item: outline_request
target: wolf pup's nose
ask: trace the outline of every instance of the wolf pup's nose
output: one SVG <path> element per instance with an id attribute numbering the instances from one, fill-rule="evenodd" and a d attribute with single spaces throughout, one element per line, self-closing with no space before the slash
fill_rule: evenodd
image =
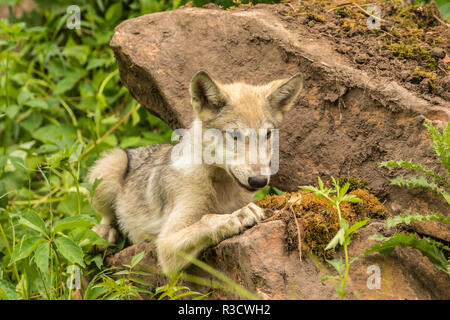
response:
<path id="1" fill-rule="evenodd" d="M 267 177 L 266 176 L 258 175 L 260 176 L 255 176 L 249 177 L 248 181 L 249 185 L 253 188 L 261 188 L 267 185 L 268 181 Z"/>

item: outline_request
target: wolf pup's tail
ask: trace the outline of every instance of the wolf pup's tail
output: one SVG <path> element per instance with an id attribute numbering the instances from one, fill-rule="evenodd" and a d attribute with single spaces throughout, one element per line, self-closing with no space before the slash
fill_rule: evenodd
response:
<path id="1" fill-rule="evenodd" d="M 94 196 L 91 203 L 94 210 L 102 215 L 101 225 L 95 227 L 93 230 L 106 240 L 112 243 L 116 241 L 117 236 L 117 232 L 114 228 L 115 220 L 115 211 L 114 213 L 115 202 L 117 195 L 121 191 L 123 178 L 128 166 L 128 158 L 126 152 L 121 149 L 114 149 L 104 154 L 91 168 L 87 176 L 89 183 L 93 184 L 97 178 L 102 180 L 95 190 Z"/>

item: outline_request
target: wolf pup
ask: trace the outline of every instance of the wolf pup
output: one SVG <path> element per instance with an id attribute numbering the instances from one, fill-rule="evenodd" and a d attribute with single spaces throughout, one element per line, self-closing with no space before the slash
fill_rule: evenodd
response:
<path id="1" fill-rule="evenodd" d="M 94 164 L 87 177 L 91 184 L 97 179 L 102 179 L 94 194 L 92 206 L 102 217 L 101 223 L 93 229 L 102 237 L 110 242 L 116 242 L 117 232 L 113 227 L 117 224 L 134 244 L 148 239 L 155 240 L 160 265 L 165 274 L 180 270 L 190 264 L 179 252 L 195 257 L 204 249 L 241 232 L 264 219 L 264 211 L 251 202 L 256 190 L 269 184 L 270 172 L 261 173 L 270 166 L 271 148 L 267 148 L 269 161 L 262 163 L 249 163 L 247 152 L 243 164 L 227 160 L 208 163 L 203 161 L 186 164 L 179 160 L 173 160 L 174 148 L 180 145 L 191 147 L 194 141 L 183 136 L 177 145 L 165 144 L 153 145 L 132 149 L 114 149 L 108 152 Z M 192 133 L 200 127 L 201 133 L 213 129 L 229 141 L 243 141 L 247 132 L 267 130 L 267 140 L 271 139 L 270 133 L 278 126 L 301 90 L 303 81 L 300 73 L 288 79 L 277 80 L 261 86 L 254 86 L 243 83 L 224 84 L 214 81 L 207 73 L 200 71 L 192 79 L 190 85 L 191 103 L 197 117 L 186 133 Z M 223 154 L 219 151 L 211 154 L 221 160 Z M 207 142 L 202 140 L 202 148 L 208 148 Z M 248 146 L 247 138 L 243 145 Z"/>

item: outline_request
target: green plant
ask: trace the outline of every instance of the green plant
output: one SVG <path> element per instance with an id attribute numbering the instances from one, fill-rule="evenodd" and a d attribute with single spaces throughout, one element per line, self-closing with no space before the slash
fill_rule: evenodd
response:
<path id="1" fill-rule="evenodd" d="M 119 300 L 142 299 L 141 293 L 143 293 L 152 295 L 152 292 L 145 288 L 152 286 L 149 283 L 137 277 L 138 276 L 148 276 L 151 274 L 141 271 L 133 270 L 136 266 L 143 258 L 145 253 L 141 252 L 133 257 L 129 265 L 124 265 L 125 269 L 114 272 L 112 272 L 118 268 L 107 268 L 96 274 L 87 287 L 84 294 L 84 300 Z"/>
<path id="2" fill-rule="evenodd" d="M 445 257 L 450 255 L 450 247 L 449 247 L 442 243 L 427 237 L 422 237 L 422 238 L 415 234 L 395 233 L 392 237 L 387 237 L 377 234 L 370 237 L 369 239 L 381 241 L 381 243 L 377 243 L 363 253 L 366 255 L 377 251 L 386 257 L 398 246 L 405 247 L 412 247 L 419 250 L 422 254 L 428 258 L 430 262 L 434 264 L 436 268 L 447 273 L 450 277 L 450 260 Z M 437 214 L 427 214 L 429 215 L 413 214 L 410 213 L 390 218 L 386 220 L 385 228 L 389 229 L 394 227 L 401 223 L 409 224 L 414 221 L 421 221 L 438 220 L 446 223 L 450 223 L 450 218 Z"/>
<path id="3" fill-rule="evenodd" d="M 135 298 L 142 293 L 137 290 L 138 280 L 123 274 L 121 278 L 111 279 L 115 271 L 103 267 L 103 255 L 93 253 L 91 248 L 106 243 L 89 229 L 100 220 L 88 202 L 99 181 L 91 185 L 83 182 L 87 170 L 103 151 L 116 147 L 136 147 L 156 143 L 171 143 L 172 130 L 168 125 L 142 108 L 131 96 L 120 80 L 116 62 L 109 44 L 116 25 L 126 19 L 153 12 L 176 9 L 187 0 L 93 0 L 34 0 L 35 8 L 19 17 L 14 16 L 11 7 L 21 1 L 9 0 L 10 17 L 0 20 L 0 258 L 0 299 L 72 299 L 74 292 L 66 286 L 70 265 L 79 266 L 82 277 L 94 277 L 84 298 L 124 299 Z M 80 29 L 69 29 L 65 26 L 70 15 L 65 11 L 72 4 L 79 6 L 81 15 Z M 109 285 L 115 294 L 96 295 Z M 125 240 L 115 245 L 121 250 Z"/>
<path id="4" fill-rule="evenodd" d="M 200 292 L 191 291 L 188 287 L 184 286 L 179 286 L 177 285 L 179 281 L 182 276 L 182 273 L 175 273 L 170 276 L 169 282 L 165 285 L 156 289 L 153 296 L 159 300 L 166 298 L 169 300 L 177 300 L 183 297 L 188 296 L 197 296 L 192 299 L 195 300 L 200 300 L 204 298 L 211 293 L 204 294 L 198 293 Z"/>
<path id="5" fill-rule="evenodd" d="M 349 261 L 348 248 L 353 233 L 368 223 L 370 219 L 368 218 L 362 221 L 357 222 L 350 226 L 346 220 L 342 218 L 340 205 L 344 202 L 356 203 L 361 201 L 359 198 L 353 195 L 347 194 L 350 186 L 349 181 L 342 187 L 332 176 L 332 188 L 325 187 L 323 182 L 318 176 L 318 184 L 319 188 L 312 186 L 300 186 L 300 188 L 314 193 L 317 198 L 326 198 L 329 202 L 329 206 L 334 206 L 337 212 L 340 224 L 340 228 L 334 237 L 328 244 L 325 250 L 335 249 L 338 244 L 344 247 L 344 257 L 345 261 L 343 262 L 341 257 L 331 260 L 327 260 L 328 263 L 335 268 L 338 273 L 338 276 L 326 276 L 321 281 L 332 280 L 330 279 L 337 280 L 341 283 L 336 289 L 336 291 L 342 299 L 345 299 L 345 288 L 351 264 L 359 258 L 358 256 Z"/>
<path id="6" fill-rule="evenodd" d="M 99 219 L 89 205 L 89 198 L 96 187 L 83 182 L 87 169 L 102 152 L 113 147 L 131 147 L 170 141 L 172 130 L 162 121 L 141 108 L 120 82 L 114 56 L 108 45 L 115 25 L 125 19 L 146 13 L 176 8 L 182 2 L 165 0 L 132 2 L 123 0 L 76 1 L 81 11 L 81 28 L 71 30 L 65 27 L 68 16 L 65 9 L 74 2 L 63 0 L 54 1 L 35 0 L 35 9 L 19 18 L 11 14 L 8 18 L 0 20 L 0 172 L 0 299 L 71 299 L 73 292 L 65 286 L 69 266 L 74 264 L 80 267 L 82 274 L 97 272 L 103 268 L 103 256 L 90 252 L 93 246 L 105 242 L 89 229 Z M 16 1 L 9 1 L 8 5 L 14 5 Z"/>
<path id="7" fill-rule="evenodd" d="M 285 192 L 275 187 L 271 186 L 267 185 L 269 186 L 266 186 L 257 191 L 254 196 L 254 201 L 258 201 L 265 197 L 265 196 L 275 194 L 280 195 L 284 193 Z"/>
<path id="8" fill-rule="evenodd" d="M 432 142 L 432 151 L 433 149 L 448 173 L 444 176 L 435 170 L 426 169 L 423 165 L 402 160 L 382 162 L 377 165 L 381 167 L 397 167 L 411 170 L 420 174 L 418 177 L 414 176 L 407 177 L 399 176 L 389 180 L 390 183 L 400 186 L 415 187 L 421 187 L 432 191 L 442 196 L 450 206 L 450 197 L 449 193 L 450 185 L 448 177 L 450 173 L 450 126 L 448 122 L 442 134 L 430 123 L 426 121 L 425 124 Z M 385 256 L 389 255 L 397 246 L 416 248 L 434 264 L 438 269 L 443 271 L 450 275 L 450 258 L 450 248 L 442 243 L 427 237 L 420 237 L 416 234 L 396 233 L 391 237 L 384 237 L 380 235 L 375 235 L 371 238 L 382 242 L 374 244 L 370 249 L 366 250 L 365 254 L 379 252 Z M 432 213 L 424 215 L 419 214 L 407 213 L 390 218 L 386 220 L 385 228 L 389 229 L 394 227 L 401 223 L 408 224 L 414 221 L 423 221 L 436 220 L 445 223 L 450 223 L 450 218 L 436 213 Z"/>
<path id="9" fill-rule="evenodd" d="M 170 276 L 167 284 L 161 287 L 156 288 L 154 292 L 150 291 L 151 284 L 141 278 L 143 276 L 152 276 L 152 274 L 143 271 L 135 270 L 135 268 L 144 257 L 145 252 L 141 252 L 133 257 L 129 265 L 123 265 L 124 269 L 119 271 L 112 272 L 118 268 L 108 268 L 97 274 L 91 281 L 86 289 L 84 296 L 84 300 L 118 300 L 143 299 L 141 294 L 145 294 L 159 300 L 167 299 L 172 300 L 176 300 L 186 296 L 195 296 L 194 300 L 204 299 L 208 294 L 204 295 L 198 292 L 192 291 L 187 286 L 179 286 L 178 283 L 183 273 L 177 273 Z"/>
<path id="10" fill-rule="evenodd" d="M 449 192 L 450 188 L 450 182 L 449 178 L 450 170 L 450 126 L 448 122 L 442 134 L 439 131 L 439 130 L 426 120 L 424 124 L 428 130 L 430 138 L 433 144 L 432 147 L 438 157 L 448 173 L 444 176 L 435 170 L 424 168 L 424 166 L 420 164 L 402 160 L 398 161 L 390 161 L 378 163 L 378 167 L 395 167 L 407 169 L 419 173 L 419 176 L 410 176 L 408 177 L 398 176 L 393 179 L 387 180 L 391 183 L 400 186 L 415 187 L 419 187 L 428 189 L 443 196 L 449 205 L 450 203 L 450 196 Z"/>

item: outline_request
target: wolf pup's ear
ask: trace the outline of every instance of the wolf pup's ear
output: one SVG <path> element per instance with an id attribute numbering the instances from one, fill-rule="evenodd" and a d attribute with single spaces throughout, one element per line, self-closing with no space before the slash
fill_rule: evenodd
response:
<path id="1" fill-rule="evenodd" d="M 213 119 L 225 105 L 226 101 L 225 97 L 217 85 L 206 72 L 201 71 L 194 75 L 191 81 L 190 86 L 191 103 L 194 110 L 200 119 L 200 120 L 205 121 Z"/>
<path id="2" fill-rule="evenodd" d="M 281 121 L 286 112 L 290 109 L 293 102 L 301 90 L 303 86 L 303 77 L 301 73 L 297 73 L 277 87 L 267 98 L 271 109 L 275 117 L 279 121 Z"/>

